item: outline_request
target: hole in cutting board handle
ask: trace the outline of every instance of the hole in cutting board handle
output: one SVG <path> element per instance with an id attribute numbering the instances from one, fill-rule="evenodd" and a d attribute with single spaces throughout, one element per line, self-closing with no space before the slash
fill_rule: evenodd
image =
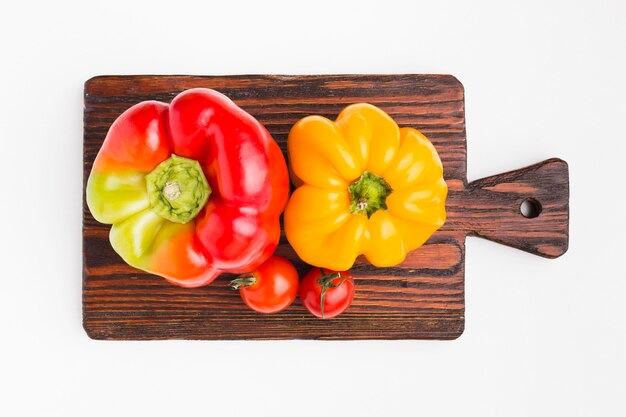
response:
<path id="1" fill-rule="evenodd" d="M 525 198 L 520 205 L 520 212 L 524 217 L 529 218 L 535 218 L 539 216 L 542 210 L 542 207 L 540 202 L 533 198 Z"/>

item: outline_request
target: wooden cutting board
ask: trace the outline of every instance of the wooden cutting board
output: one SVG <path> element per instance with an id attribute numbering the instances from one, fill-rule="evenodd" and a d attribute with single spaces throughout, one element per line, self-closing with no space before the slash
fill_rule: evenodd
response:
<path id="1" fill-rule="evenodd" d="M 416 127 L 433 142 L 443 161 L 445 178 L 449 187 L 446 223 L 424 246 L 411 253 L 403 264 L 390 268 L 374 268 L 359 257 L 353 269 L 357 286 L 354 302 L 347 312 L 335 319 L 321 320 L 310 315 L 298 300 L 285 311 L 274 315 L 262 315 L 247 309 L 236 292 L 227 287 L 232 276 L 224 275 L 208 286 L 194 289 L 179 288 L 156 276 L 144 273 L 125 264 L 112 249 L 108 240 L 109 226 L 96 223 L 84 203 L 83 218 L 83 324 L 89 336 L 96 339 L 355 339 L 454 339 L 462 334 L 464 327 L 464 264 L 466 236 L 478 236 L 546 257 L 560 257 L 568 248 L 568 166 L 563 160 L 551 159 L 526 168 L 468 183 L 466 177 L 466 139 L 463 85 L 450 75 L 333 75 L 311 76 L 255 76 L 107 76 L 92 78 L 85 83 L 84 136 L 84 181 L 88 177 L 92 164 L 111 124 L 122 112 L 137 102 L 152 99 L 168 102 L 182 90 L 197 87 L 213 88 L 227 95 L 264 124 L 285 153 L 288 130 L 299 118 L 317 113 L 333 120 L 344 106 L 358 102 L 369 102 L 385 110 L 402 126 Z M 302 275 L 310 268 L 299 260 L 283 236 L 276 252 L 293 261 Z M 529 219 L 521 214 L 520 206 L 527 198 L 528 203 L 538 216 Z"/>

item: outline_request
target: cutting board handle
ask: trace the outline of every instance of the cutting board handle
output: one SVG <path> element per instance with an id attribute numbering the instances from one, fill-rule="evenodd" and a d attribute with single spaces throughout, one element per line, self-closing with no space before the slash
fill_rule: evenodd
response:
<path id="1" fill-rule="evenodd" d="M 528 167 L 492 176 L 471 182 L 468 187 L 468 197 L 465 202 L 467 216 L 465 221 L 469 235 L 477 236 L 548 258 L 556 258 L 568 250 L 569 210 L 569 176 L 567 162 L 557 158 L 553 158 Z"/>

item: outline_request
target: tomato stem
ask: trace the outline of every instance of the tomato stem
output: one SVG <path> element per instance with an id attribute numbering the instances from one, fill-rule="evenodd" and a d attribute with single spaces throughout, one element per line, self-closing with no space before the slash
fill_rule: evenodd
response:
<path id="1" fill-rule="evenodd" d="M 241 275 L 238 277 L 232 280 L 229 284 L 231 288 L 236 290 L 241 288 L 245 288 L 253 285 L 257 282 L 257 278 L 254 275 L 250 274 L 248 275 Z"/>
<path id="2" fill-rule="evenodd" d="M 340 286 L 347 278 L 343 278 L 336 284 L 332 283 L 336 279 L 342 277 L 340 272 L 335 272 L 327 274 L 324 272 L 323 268 L 320 268 L 321 277 L 317 279 L 317 284 L 321 286 L 320 304 L 321 318 L 324 319 L 324 308 L 326 291 L 330 288 L 336 288 Z"/>

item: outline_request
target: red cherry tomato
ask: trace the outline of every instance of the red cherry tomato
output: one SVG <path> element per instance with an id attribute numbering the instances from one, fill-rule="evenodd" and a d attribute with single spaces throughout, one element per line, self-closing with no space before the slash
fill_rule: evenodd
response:
<path id="1" fill-rule="evenodd" d="M 282 310 L 289 306 L 295 299 L 298 292 L 299 282 L 299 278 L 296 268 L 287 260 L 278 256 L 272 256 L 264 263 L 250 273 L 242 275 L 231 282 L 231 287 L 238 289 L 243 300 L 251 309 L 261 313 L 274 313 Z"/>
<path id="2" fill-rule="evenodd" d="M 326 318 L 330 318 L 335 317 L 344 312 L 351 304 L 354 296 L 355 288 L 355 284 L 353 279 L 348 271 L 339 272 L 326 269 L 314 268 L 307 273 L 300 284 L 300 289 L 299 293 L 301 301 L 305 308 L 317 317 Z"/>

